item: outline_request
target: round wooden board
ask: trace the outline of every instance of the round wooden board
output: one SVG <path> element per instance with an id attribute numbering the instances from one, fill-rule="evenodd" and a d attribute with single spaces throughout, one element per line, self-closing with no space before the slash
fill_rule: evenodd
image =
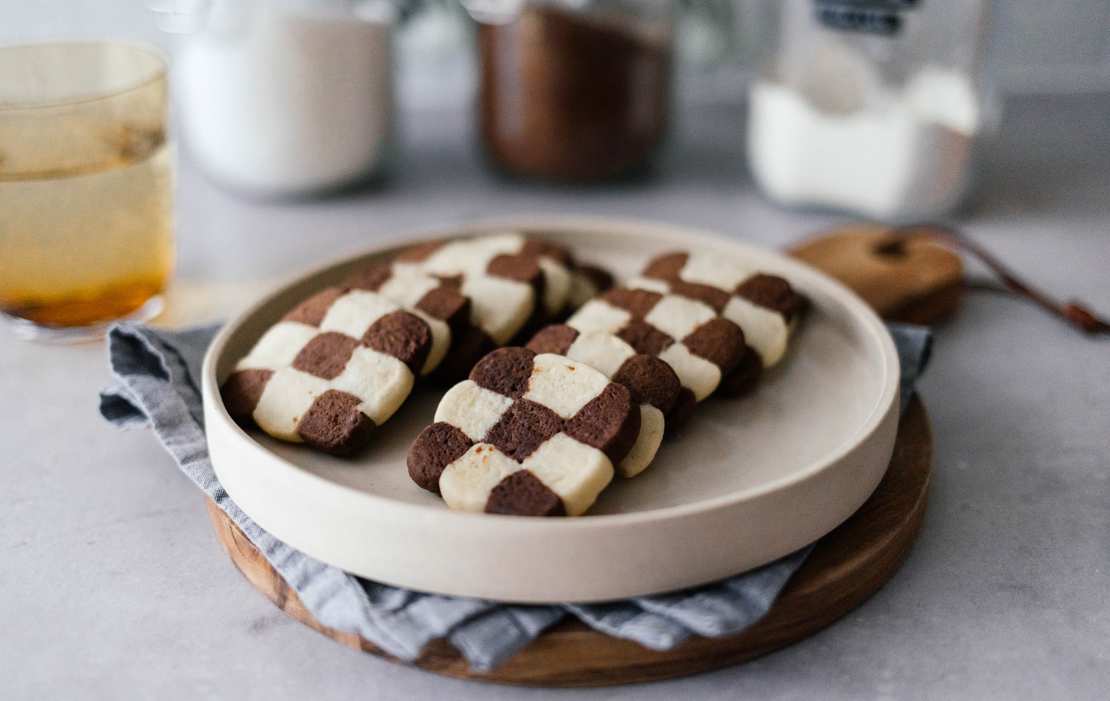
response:
<path id="1" fill-rule="evenodd" d="M 510 684 L 571 687 L 615 685 L 668 679 L 737 664 L 806 638 L 837 620 L 881 588 L 900 567 L 922 524 L 927 501 L 933 446 L 927 413 L 921 401 L 915 398 L 902 418 L 889 470 L 870 499 L 850 518 L 820 541 L 802 568 L 795 574 L 769 613 L 760 622 L 738 635 L 719 638 L 694 637 L 670 651 L 651 651 L 632 642 L 605 636 L 570 618 L 550 630 L 493 672 L 473 672 L 452 645 L 442 640 L 434 641 L 413 665 L 429 671 L 454 677 Z M 392 659 L 366 640 L 321 626 L 237 526 L 209 500 L 208 510 L 219 538 L 235 564 L 251 584 L 291 617 L 350 647 Z"/>

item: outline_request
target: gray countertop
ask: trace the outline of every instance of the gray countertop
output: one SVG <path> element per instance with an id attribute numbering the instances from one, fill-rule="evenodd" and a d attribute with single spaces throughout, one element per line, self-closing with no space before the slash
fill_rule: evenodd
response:
<path id="1" fill-rule="evenodd" d="M 1021 302 L 977 293 L 955 321 L 939 329 L 933 366 L 921 388 L 933 418 L 937 444 L 934 485 L 924 531 L 901 572 L 869 602 L 820 635 L 741 667 L 651 686 L 580 692 L 592 698 L 1106 698 L 1110 673 L 1110 339 L 1090 340 Z M 565 692 L 512 689 L 444 679 L 348 650 L 284 617 L 242 580 L 215 540 L 200 497 L 147 431 L 119 432 L 98 420 L 95 392 L 109 380 L 101 344 L 67 347 L 31 345 L 0 336 L 0 480 L 0 696 L 7 698 L 429 698 L 538 698 Z M 483 168 L 469 142 L 470 125 L 455 113 L 410 116 L 394 176 L 377 189 L 301 204 L 243 200 L 209 185 L 183 157 L 179 183 L 179 285 L 176 304 L 195 302 L 198 292 L 235 289 L 361 248 L 395 232 L 495 215 L 536 211 L 637 217 L 693 225 L 776 246 L 838 222 L 834 216 L 785 212 L 760 199 L 744 170 L 739 105 L 685 113 L 674 150 L 654 180 L 593 190 L 555 189 L 502 182 Z M 990 150 L 974 207 L 961 218 L 967 230 L 1048 289 L 1079 297 L 1110 313 L 1110 97 L 1024 98 L 1008 106 L 1000 139 Z"/>

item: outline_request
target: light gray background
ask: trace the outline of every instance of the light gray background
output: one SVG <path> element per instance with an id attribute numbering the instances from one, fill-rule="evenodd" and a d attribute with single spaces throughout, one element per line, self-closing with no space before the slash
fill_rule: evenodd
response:
<path id="1" fill-rule="evenodd" d="M 596 699 L 792 698 L 1106 698 L 1110 680 L 1110 340 L 1089 340 L 1025 305 L 993 294 L 976 294 L 955 321 L 939 330 L 935 361 L 923 387 L 938 439 L 935 478 L 925 529 L 904 568 L 875 598 L 828 630 L 800 644 L 742 667 L 670 683 L 578 693 Z M 510 689 L 443 679 L 352 652 L 286 619 L 242 580 L 216 542 L 199 496 L 146 431 L 116 432 L 96 417 L 95 392 L 108 381 L 102 346 L 34 346 L 0 336 L 0 642 L 0 698 L 121 699 L 431 698 L 488 699 L 567 697 L 574 692 Z M 386 186 L 320 202 L 270 203 L 239 199 L 208 184 L 184 157 L 178 189 L 181 286 L 268 278 L 361 248 L 397 231 L 491 215 L 543 211 L 640 217 L 697 226 L 777 246 L 841 221 L 830 216 L 786 212 L 767 204 L 754 190 L 742 164 L 742 104 L 685 107 L 672 151 L 654 181 L 593 190 L 549 189 L 498 181 L 477 160 L 464 107 L 406 109 L 401 159 Z M 991 148 L 974 208 L 961 219 L 967 231 L 1051 290 L 1079 297 L 1110 313 L 1110 95 L 1011 99 L 998 143 Z M 50 33 L 35 17 L 47 3 L 18 3 L 22 19 L 5 2 L 0 27 L 5 35 Z M 115 12 L 105 27 L 125 27 L 137 14 L 88 2 L 64 3 L 76 12 Z"/>
<path id="2" fill-rule="evenodd" d="M 1110 2 L 1103 0 L 994 0 L 991 27 L 991 60 L 999 86 L 1008 92 L 1039 93 L 1110 91 Z M 164 7 L 195 2 L 187 0 L 0 0 L 0 44 L 63 37 L 111 37 L 153 41 L 171 49 L 177 40 L 158 31 L 154 13 L 146 11 L 147 6 Z M 466 41 L 457 23 L 447 18 L 444 12 L 431 12 L 409 27 L 403 40 L 404 66 L 410 77 L 406 82 L 410 100 L 443 104 L 457 99 L 462 86 L 444 86 L 443 74 L 458 75 L 459 66 L 458 47 Z M 697 44 L 686 52 L 706 58 L 717 57 L 712 47 L 721 45 L 720 37 L 711 37 L 704 26 L 688 27 L 684 34 L 690 43 Z M 741 32 L 752 42 L 756 39 L 743 31 L 761 16 L 760 6 L 778 0 L 733 0 Z M 449 5 L 455 0 L 430 0 L 437 7 Z M 959 3 L 963 0 L 928 0 Z M 703 66 L 700 72 L 713 72 Z"/>

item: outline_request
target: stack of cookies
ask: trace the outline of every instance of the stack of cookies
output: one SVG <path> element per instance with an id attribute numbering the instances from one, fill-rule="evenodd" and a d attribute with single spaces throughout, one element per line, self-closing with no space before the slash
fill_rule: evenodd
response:
<path id="1" fill-rule="evenodd" d="M 443 396 L 432 423 L 416 439 L 408 453 L 408 472 L 416 484 L 441 496 L 451 509 L 532 516 L 579 515 L 587 511 L 616 474 L 631 478 L 650 466 L 665 434 L 690 418 L 698 404 L 711 396 L 739 397 L 754 388 L 764 370 L 780 362 L 807 302 L 784 280 L 714 256 L 676 252 L 652 259 L 639 276 L 612 290 L 612 277 L 598 268 L 578 264 L 566 249 L 515 232 L 413 246 L 391 260 L 367 266 L 338 287 L 316 293 L 267 331 L 224 383 L 222 391 L 229 413 L 243 424 L 254 424 L 273 437 L 347 455 L 367 444 L 371 428 L 385 422 L 403 402 L 420 376 L 456 382 Z"/>
<path id="2" fill-rule="evenodd" d="M 372 264 L 348 278 L 341 287 L 325 289 L 300 304 L 264 334 L 223 385 L 222 392 L 229 413 L 242 424 L 254 424 L 273 437 L 337 454 L 350 454 L 366 444 L 370 428 L 384 423 L 408 397 L 417 377 L 428 376 L 451 382 L 465 377 L 480 358 L 493 349 L 527 337 L 543 324 L 567 317 L 573 300 L 591 296 L 613 284 L 611 277 L 599 269 L 576 264 L 566 249 L 513 233 L 415 245 L 386 262 Z"/>

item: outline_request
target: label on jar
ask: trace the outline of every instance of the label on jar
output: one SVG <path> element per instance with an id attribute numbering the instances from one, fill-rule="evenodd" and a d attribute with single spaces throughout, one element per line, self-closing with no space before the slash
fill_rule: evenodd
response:
<path id="1" fill-rule="evenodd" d="M 876 34 L 886 36 L 894 36 L 900 33 L 903 27 L 904 13 L 918 7 L 922 0 L 814 0 L 816 18 L 823 25 L 835 30 Z"/>

